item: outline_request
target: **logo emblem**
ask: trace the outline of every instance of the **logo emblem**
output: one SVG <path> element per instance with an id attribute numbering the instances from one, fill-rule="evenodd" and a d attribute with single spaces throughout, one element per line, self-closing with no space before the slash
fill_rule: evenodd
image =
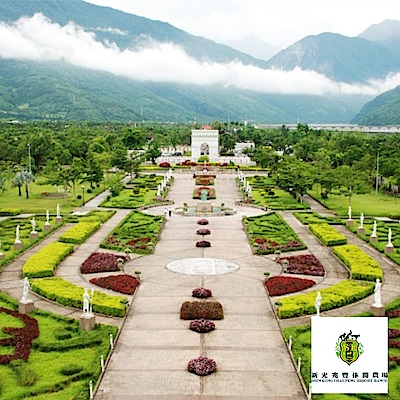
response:
<path id="1" fill-rule="evenodd" d="M 363 352 L 363 348 L 362 344 L 358 341 L 359 335 L 354 335 L 351 330 L 348 334 L 344 333 L 340 335 L 336 344 L 336 349 L 335 347 L 336 354 L 340 359 L 349 365 L 356 361 Z"/>

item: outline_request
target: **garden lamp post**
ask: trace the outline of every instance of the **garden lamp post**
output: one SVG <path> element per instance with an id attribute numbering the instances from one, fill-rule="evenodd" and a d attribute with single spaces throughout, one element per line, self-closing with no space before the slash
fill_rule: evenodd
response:
<path id="1" fill-rule="evenodd" d="M 30 178 L 29 187 L 30 192 L 32 195 L 32 178 L 31 180 L 32 174 L 31 157 L 31 148 L 30 144 L 27 144 L 28 150 L 28 167 Z"/>
<path id="2" fill-rule="evenodd" d="M 85 203 L 84 196 L 84 187 L 85 189 L 84 185 L 81 186 L 82 190 L 82 205 L 83 207 Z"/>

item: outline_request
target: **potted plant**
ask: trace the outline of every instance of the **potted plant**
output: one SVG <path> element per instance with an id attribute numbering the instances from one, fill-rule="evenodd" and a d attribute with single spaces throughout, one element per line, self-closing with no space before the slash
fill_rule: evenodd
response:
<path id="1" fill-rule="evenodd" d="M 139 270 L 135 270 L 135 274 L 137 279 L 140 279 L 141 275 L 141 271 Z"/>
<path id="2" fill-rule="evenodd" d="M 263 275 L 264 273 L 264 279 L 267 280 L 269 278 L 270 274 L 270 272 L 268 271 L 264 271 Z"/>

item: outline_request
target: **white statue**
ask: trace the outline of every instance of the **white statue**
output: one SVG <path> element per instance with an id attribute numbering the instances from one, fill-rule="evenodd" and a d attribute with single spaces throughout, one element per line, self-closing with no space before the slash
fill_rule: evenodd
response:
<path id="1" fill-rule="evenodd" d="M 375 295 L 374 296 L 374 302 L 373 306 L 378 307 L 382 307 L 381 298 L 381 283 L 379 279 L 380 278 L 377 278 L 374 290 Z"/>
<path id="2" fill-rule="evenodd" d="M 91 299 L 89 295 L 88 290 L 87 288 L 84 289 L 83 300 L 83 314 L 86 315 L 90 315 L 90 303 Z"/>
<path id="3" fill-rule="evenodd" d="M 34 215 L 32 219 L 30 222 L 31 222 L 32 230 L 31 232 L 34 233 L 36 233 L 36 223 Z"/>
<path id="4" fill-rule="evenodd" d="M 161 195 L 161 184 L 159 184 L 157 190 L 157 197 L 160 197 Z"/>
<path id="5" fill-rule="evenodd" d="M 360 226 L 362 229 L 364 220 L 364 215 L 361 211 L 360 220 Z"/>
<path id="6" fill-rule="evenodd" d="M 24 304 L 25 303 L 28 301 L 28 295 L 30 287 L 29 281 L 27 277 L 26 276 L 23 280 L 23 294 L 21 300 Z"/>
<path id="7" fill-rule="evenodd" d="M 317 313 L 318 318 L 320 315 L 320 308 L 322 300 L 322 297 L 319 291 L 318 292 L 316 299 L 315 304 L 314 303 Z"/>
<path id="8" fill-rule="evenodd" d="M 46 224 L 48 225 L 50 223 L 49 220 L 49 210 L 46 210 Z"/>
<path id="9" fill-rule="evenodd" d="M 15 243 L 21 243 L 20 236 L 20 227 L 18 224 L 16 227 L 16 236 Z"/>
<path id="10" fill-rule="evenodd" d="M 377 222 L 376 220 L 374 221 L 373 230 L 371 236 L 376 237 L 377 235 Z"/>
<path id="11" fill-rule="evenodd" d="M 57 209 L 56 213 L 57 211 L 56 217 L 59 218 L 61 217 L 60 211 L 61 211 L 60 205 L 61 204 L 57 203 L 57 207 L 56 211 Z"/>
<path id="12" fill-rule="evenodd" d="M 351 206 L 349 206 L 348 209 L 348 219 L 351 220 L 352 218 L 352 213 Z"/>
<path id="13" fill-rule="evenodd" d="M 388 233 L 388 246 L 393 246 L 391 241 L 392 239 L 392 230 L 393 229 L 389 228 Z"/>

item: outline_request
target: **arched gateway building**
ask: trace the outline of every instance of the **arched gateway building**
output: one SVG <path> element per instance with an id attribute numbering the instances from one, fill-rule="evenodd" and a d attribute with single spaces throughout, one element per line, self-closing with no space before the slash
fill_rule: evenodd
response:
<path id="1" fill-rule="evenodd" d="M 219 132 L 218 130 L 204 129 L 199 130 L 192 130 L 191 141 L 191 158 L 193 161 L 197 161 L 201 155 L 207 155 L 210 161 L 218 161 L 219 153 L 219 141 L 218 143 Z"/>

